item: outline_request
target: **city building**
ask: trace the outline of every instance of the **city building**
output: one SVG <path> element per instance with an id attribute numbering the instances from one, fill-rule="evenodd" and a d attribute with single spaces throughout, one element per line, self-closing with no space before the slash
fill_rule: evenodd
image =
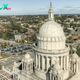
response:
<path id="1" fill-rule="evenodd" d="M 0 28 L 2 28 L 2 25 L 0 25 Z"/>
<path id="2" fill-rule="evenodd" d="M 2 58 L 1 53 L 1 49 L 0 52 L 0 58 Z"/>
<path id="3" fill-rule="evenodd" d="M 22 33 L 18 33 L 14 35 L 16 41 L 17 40 L 19 41 L 17 42 L 24 40 L 25 40 L 26 36 Z"/>
<path id="4" fill-rule="evenodd" d="M 78 39 L 78 35 L 72 35 L 72 40 L 77 40 Z"/>
<path id="5" fill-rule="evenodd" d="M 72 55 L 69 55 L 70 48 L 69 47 L 66 43 L 66 39 L 64 34 L 63 29 L 59 24 L 54 21 L 54 13 L 52 7 L 52 3 L 50 3 L 50 7 L 48 17 L 48 21 L 40 27 L 39 33 L 37 37 L 37 44 L 35 44 L 33 48 L 34 50 L 34 60 L 32 60 L 32 59 L 28 53 L 25 56 L 22 61 L 22 71 L 18 72 L 17 74 L 15 73 L 16 76 L 15 77 L 16 80 L 80 80 L 80 59 L 76 53 L 75 51 Z M 16 71 L 16 66 L 15 69 Z"/>
<path id="6" fill-rule="evenodd" d="M 79 26 L 77 30 L 78 32 L 80 35 L 80 28 Z"/>

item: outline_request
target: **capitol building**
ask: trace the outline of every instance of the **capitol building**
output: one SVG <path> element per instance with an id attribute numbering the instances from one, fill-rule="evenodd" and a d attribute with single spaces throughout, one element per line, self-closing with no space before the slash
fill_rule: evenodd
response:
<path id="1" fill-rule="evenodd" d="M 69 55 L 70 48 L 69 47 L 66 43 L 66 38 L 64 34 L 63 27 L 62 29 L 61 25 L 56 22 L 55 21 L 54 16 L 54 12 L 52 8 L 52 3 L 50 3 L 50 8 L 48 14 L 48 21 L 42 25 L 39 31 L 39 33 L 37 37 L 37 41 L 33 48 L 34 52 L 34 59 L 32 59 L 30 55 L 27 53 L 22 60 L 22 70 L 16 74 L 15 78 L 17 79 L 15 80 L 80 80 L 80 60 L 79 56 L 78 56 L 75 51 L 72 55 Z M 13 68 L 16 69 L 16 66 Z"/>

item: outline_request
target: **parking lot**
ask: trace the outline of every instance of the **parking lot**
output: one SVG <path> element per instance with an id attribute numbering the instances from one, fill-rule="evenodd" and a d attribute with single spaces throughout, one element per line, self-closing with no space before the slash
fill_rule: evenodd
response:
<path id="1" fill-rule="evenodd" d="M 33 51 L 32 46 L 30 45 L 18 44 L 20 45 L 13 45 L 6 47 L 0 48 L 1 52 L 6 54 L 15 55 L 21 55 L 23 51 L 24 52 L 28 52 Z"/>
<path id="2" fill-rule="evenodd" d="M 4 60 L 0 62 L 0 66 L 2 67 L 3 66 L 8 68 L 9 67 L 10 68 L 11 67 L 12 70 L 12 66 L 11 65 L 15 64 L 14 63 L 14 62 L 18 62 L 17 63 L 22 61 L 23 57 L 24 59 L 24 54 L 23 56 L 15 57 L 16 58 L 11 58 L 8 60 Z M 34 53 L 30 53 L 31 58 L 34 60 Z"/>

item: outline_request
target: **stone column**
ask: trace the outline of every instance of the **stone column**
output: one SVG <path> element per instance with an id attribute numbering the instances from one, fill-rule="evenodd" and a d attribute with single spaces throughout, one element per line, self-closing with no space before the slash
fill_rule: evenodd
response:
<path id="1" fill-rule="evenodd" d="M 39 56 L 39 70 L 40 68 L 40 54 Z"/>
<path id="2" fill-rule="evenodd" d="M 24 63 L 24 72 L 25 70 L 25 61 Z"/>
<path id="3" fill-rule="evenodd" d="M 39 41 L 40 43 L 40 49 L 41 47 L 41 40 Z"/>
<path id="4" fill-rule="evenodd" d="M 62 80 L 62 76 L 60 77 L 61 79 L 59 80 Z"/>
<path id="5" fill-rule="evenodd" d="M 23 61 L 22 63 L 22 71 L 23 69 Z"/>
<path id="6" fill-rule="evenodd" d="M 54 80 L 54 76 L 51 78 Z"/>
<path id="7" fill-rule="evenodd" d="M 64 57 L 64 71 L 65 69 L 65 55 Z"/>
<path id="8" fill-rule="evenodd" d="M 44 71 L 46 69 L 45 64 L 46 66 L 45 61 L 45 55 L 44 58 Z"/>
<path id="9" fill-rule="evenodd" d="M 78 61 L 76 64 L 76 74 L 78 71 Z"/>
<path id="10" fill-rule="evenodd" d="M 28 65 L 26 65 L 26 72 L 28 69 Z"/>
<path id="11" fill-rule="evenodd" d="M 36 55 L 36 69 L 37 67 L 37 53 Z"/>
<path id="12" fill-rule="evenodd" d="M 34 65 L 36 68 L 36 54 L 34 54 Z"/>
<path id="13" fill-rule="evenodd" d="M 54 76 L 55 79 L 53 80 L 56 80 L 56 76 Z"/>
<path id="14" fill-rule="evenodd" d="M 50 80 L 51 80 L 51 71 L 50 73 Z"/>
<path id="15" fill-rule="evenodd" d="M 74 63 L 73 65 L 73 73 L 74 71 Z"/>
<path id="16" fill-rule="evenodd" d="M 39 55 L 37 53 L 37 68 L 39 68 Z"/>
<path id="17" fill-rule="evenodd" d="M 24 66 L 25 61 L 24 63 L 23 61 L 23 71 L 25 69 Z"/>
<path id="18" fill-rule="evenodd" d="M 73 66 L 72 70 L 74 73 L 74 64 L 72 64 L 72 68 Z"/>
<path id="19" fill-rule="evenodd" d="M 47 61 L 47 64 L 46 67 L 48 71 L 48 64 L 49 66 L 48 61 L 48 57 L 46 57 Z"/>
<path id="20" fill-rule="evenodd" d="M 25 64 L 25 72 L 26 70 L 26 62 Z"/>
<path id="21" fill-rule="evenodd" d="M 53 57 L 51 57 L 51 66 L 53 63 L 52 64 L 53 61 Z"/>
<path id="22" fill-rule="evenodd" d="M 67 70 L 68 68 L 68 54 L 67 56 Z"/>
<path id="23" fill-rule="evenodd" d="M 25 72 L 26 70 L 26 63 L 25 65 Z"/>
<path id="24" fill-rule="evenodd" d="M 63 68 L 63 58 L 62 60 L 63 57 L 61 55 L 61 68 Z"/>
<path id="25" fill-rule="evenodd" d="M 44 56 L 42 54 L 42 69 L 44 72 Z"/>
<path id="26" fill-rule="evenodd" d="M 74 73 L 75 71 L 75 63 L 74 65 Z"/>
<path id="27" fill-rule="evenodd" d="M 25 61 L 24 63 L 24 68 L 23 66 L 25 72 Z"/>
<path id="28" fill-rule="evenodd" d="M 30 64 L 30 72 L 31 70 L 31 62 Z"/>

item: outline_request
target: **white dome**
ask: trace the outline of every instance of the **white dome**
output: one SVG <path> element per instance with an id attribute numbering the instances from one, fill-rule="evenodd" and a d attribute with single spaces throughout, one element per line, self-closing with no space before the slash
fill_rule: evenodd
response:
<path id="1" fill-rule="evenodd" d="M 60 67 L 59 63 L 55 63 L 57 64 L 54 64 L 53 69 L 53 71 L 56 71 L 62 68 Z"/>
<path id="2" fill-rule="evenodd" d="M 49 21 L 44 24 L 42 26 L 39 31 L 39 36 L 42 37 L 64 37 L 64 33 L 62 28 L 59 24 L 54 21 Z"/>
<path id="3" fill-rule="evenodd" d="M 78 58 L 79 60 L 79 57 L 76 53 L 76 51 L 73 55 L 72 53 L 72 61 L 74 64 L 77 60 Z"/>
<path id="4" fill-rule="evenodd" d="M 25 59 L 30 59 L 31 58 L 29 54 L 26 54 L 25 57 Z"/>
<path id="5" fill-rule="evenodd" d="M 78 59 L 79 58 L 77 54 L 76 55 L 76 51 L 73 55 L 72 53 L 72 58 L 74 59 Z"/>
<path id="6" fill-rule="evenodd" d="M 54 65 L 52 70 L 53 74 L 58 75 L 56 74 L 61 74 L 62 71 L 60 66 L 58 62 L 55 64 Z"/>
<path id="7" fill-rule="evenodd" d="M 60 51 L 65 49 L 66 45 L 65 47 L 65 41 L 66 39 L 64 34 L 63 29 L 60 24 L 59 24 L 54 21 L 54 17 L 52 8 L 52 4 L 50 7 L 48 18 L 48 21 L 44 24 L 42 25 L 39 31 L 39 35 L 37 36 L 38 42 L 37 40 L 38 46 L 37 44 L 38 48 L 46 50 L 54 51 L 55 54 L 55 51 L 59 51 L 60 49 Z"/>

